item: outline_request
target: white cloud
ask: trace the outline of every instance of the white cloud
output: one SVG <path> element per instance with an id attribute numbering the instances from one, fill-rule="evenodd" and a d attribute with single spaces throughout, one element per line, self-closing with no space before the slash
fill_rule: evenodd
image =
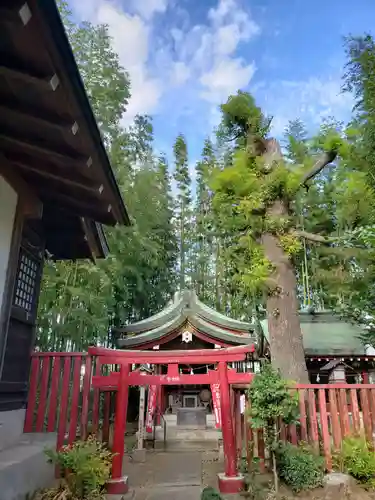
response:
<path id="1" fill-rule="evenodd" d="M 263 102 L 261 103 L 265 111 L 274 116 L 272 127 L 272 133 L 276 136 L 281 136 L 284 132 L 289 120 L 299 118 L 306 124 L 308 128 L 316 128 L 321 122 L 323 117 L 334 116 L 339 120 L 346 120 L 349 118 L 353 103 L 352 95 L 341 92 L 342 81 L 339 75 L 334 74 L 326 77 L 311 77 L 307 80 L 295 81 L 282 80 L 273 82 L 271 85 L 259 85 L 255 92 Z"/>
<path id="2" fill-rule="evenodd" d="M 172 84 L 178 86 L 184 84 L 189 78 L 191 74 L 191 72 L 187 65 L 183 62 L 179 61 L 175 63 L 174 63 L 172 68 L 172 72 L 171 79 Z"/>
<path id="3" fill-rule="evenodd" d="M 207 100 L 217 104 L 221 103 L 227 98 L 229 94 L 236 92 L 240 88 L 246 87 L 250 81 L 255 71 L 255 64 L 251 63 L 245 66 L 243 59 L 234 59 L 224 58 L 219 61 L 211 70 L 203 74 L 200 80 L 205 89 L 202 93 L 202 96 Z"/>
<path id="4" fill-rule="evenodd" d="M 212 24 L 202 37 L 200 49 L 194 58 L 196 62 L 201 63 L 202 71 L 200 81 L 204 88 L 201 94 L 204 99 L 219 104 L 230 94 L 241 88 L 247 87 L 256 70 L 254 62 L 244 60 L 235 56 L 236 51 L 241 43 L 247 42 L 260 33 L 260 28 L 251 17 L 249 13 L 240 7 L 236 0 L 219 0 L 217 7 L 209 9 L 208 18 Z M 208 65 L 203 64 L 209 60 L 213 63 Z"/>
<path id="5" fill-rule="evenodd" d="M 128 71 L 131 79 L 131 98 L 124 119 L 124 124 L 129 124 L 137 113 L 151 113 L 156 109 L 162 93 L 162 88 L 160 80 L 149 73 L 148 66 L 151 29 L 151 25 L 137 14 L 129 14 L 125 12 L 118 6 L 106 0 L 96 0 L 89 2 L 85 0 L 81 3 L 77 0 L 76 10 L 84 20 L 88 20 L 95 24 L 107 24 L 110 35 L 113 41 L 113 47 L 119 56 L 121 65 Z M 137 2 L 139 14 L 149 5 L 149 15 L 161 10 L 166 1 L 159 0 Z"/>
<path id="6" fill-rule="evenodd" d="M 181 108 L 184 114 L 189 106 L 196 109 L 202 101 L 217 105 L 238 89 L 247 87 L 255 71 L 254 63 L 235 56 L 240 43 L 246 43 L 259 33 L 260 29 L 248 12 L 239 5 L 239 0 L 217 0 L 217 5 L 213 8 L 209 9 L 201 24 L 191 25 L 189 14 L 176 4 L 173 8 L 174 18 L 168 32 L 156 30 L 155 15 L 164 13 L 173 0 L 132 0 L 127 4 L 120 3 L 120 0 L 72 0 L 74 9 L 81 19 L 89 20 L 93 23 L 106 23 L 113 41 L 114 50 L 118 53 L 121 64 L 129 73 L 131 81 L 131 97 L 124 120 L 125 124 L 129 124 L 137 113 L 147 113 L 152 114 L 159 111 L 162 97 L 166 96 L 174 103 L 171 93 L 175 87 L 184 87 L 184 96 L 188 96 L 188 100 L 181 102 Z M 163 108 L 168 107 L 168 103 L 163 102 Z"/>
<path id="7" fill-rule="evenodd" d="M 155 13 L 164 13 L 167 8 L 168 0 L 133 0 L 131 3 L 131 7 L 140 15 L 145 19 L 151 19 Z"/>

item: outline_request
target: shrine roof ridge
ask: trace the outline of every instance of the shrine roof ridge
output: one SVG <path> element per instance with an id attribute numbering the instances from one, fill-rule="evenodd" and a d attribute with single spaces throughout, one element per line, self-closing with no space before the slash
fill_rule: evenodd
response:
<path id="1" fill-rule="evenodd" d="M 152 330 L 129 336 L 123 339 L 118 339 L 117 344 L 119 348 L 128 348 L 160 340 L 164 337 L 179 331 L 186 324 L 187 329 L 190 325 L 199 332 L 205 334 L 215 344 L 215 339 L 222 342 L 235 345 L 253 344 L 256 343 L 256 336 L 249 333 L 240 335 L 228 331 L 207 321 L 202 318 L 191 313 L 190 309 L 185 309 L 184 311 L 163 325 Z"/>
<path id="2" fill-rule="evenodd" d="M 139 334 L 148 333 L 163 326 L 167 327 L 168 324 L 183 315 L 198 318 L 212 324 L 220 329 L 233 331 L 234 335 L 237 332 L 249 334 L 254 331 L 255 326 L 252 323 L 234 319 L 216 311 L 200 301 L 194 290 L 185 290 L 175 294 L 173 301 L 169 304 L 160 312 L 146 319 L 115 329 L 121 334 Z"/>

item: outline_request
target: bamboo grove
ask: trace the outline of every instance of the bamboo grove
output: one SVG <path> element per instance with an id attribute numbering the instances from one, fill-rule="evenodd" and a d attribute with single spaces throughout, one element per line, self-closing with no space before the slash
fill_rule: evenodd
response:
<path id="1" fill-rule="evenodd" d="M 300 339 L 301 335 L 297 312 L 299 308 L 331 309 L 353 321 L 371 323 L 375 300 L 375 42 L 369 35 L 345 39 L 343 44 L 347 54 L 346 72 L 343 76 L 343 92 L 352 92 L 356 103 L 350 123 L 340 123 L 333 117 L 323 120 L 312 136 L 298 117 L 289 124 L 282 138 L 272 139 L 272 118 L 266 116 L 249 93 L 238 91 L 221 106 L 221 124 L 202 146 L 202 153 L 192 177 L 188 143 L 181 134 L 170 147 L 172 160 L 168 163 L 166 155 L 154 153 L 152 118 L 137 115 L 132 126 L 125 128 L 121 121 L 131 94 L 131 82 L 112 47 L 106 26 L 76 25 L 64 1 L 59 3 L 63 19 L 125 201 L 133 221 L 133 227 L 106 229 L 110 250 L 108 258 L 95 264 L 90 262 L 46 263 L 39 307 L 38 348 L 45 350 L 84 350 L 89 344 L 114 345 L 111 327 L 146 317 L 162 309 L 178 288 L 193 287 L 203 302 L 238 319 L 257 320 L 263 313 L 268 315 L 272 348 L 279 353 L 277 365 L 286 376 L 303 381 L 306 373 Z M 375 345 L 375 338 L 370 327 L 364 342 Z"/>

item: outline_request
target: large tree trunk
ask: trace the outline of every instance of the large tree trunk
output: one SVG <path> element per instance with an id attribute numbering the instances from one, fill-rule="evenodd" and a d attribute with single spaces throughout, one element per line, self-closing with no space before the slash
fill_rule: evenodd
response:
<path id="1" fill-rule="evenodd" d="M 278 236 L 271 233 L 264 233 L 261 240 L 266 257 L 274 268 L 269 280 L 270 287 L 267 302 L 267 313 L 272 364 L 275 368 L 279 370 L 284 378 L 300 383 L 309 383 L 305 357 L 300 322 L 298 313 L 299 307 L 296 292 L 297 287 L 295 270 L 289 257 L 282 248 Z M 271 140 L 267 142 L 266 163 L 267 167 L 271 169 L 273 161 L 281 159 L 281 152 L 277 141 Z M 277 200 L 267 209 L 267 215 L 271 217 L 286 217 L 288 213 L 288 205 L 282 200 Z"/>

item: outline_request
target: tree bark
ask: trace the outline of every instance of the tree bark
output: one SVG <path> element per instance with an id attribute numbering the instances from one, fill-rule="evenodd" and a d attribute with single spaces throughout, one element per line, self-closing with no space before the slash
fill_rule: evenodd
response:
<path id="1" fill-rule="evenodd" d="M 281 374 L 284 378 L 300 383 L 309 383 L 299 317 L 299 305 L 296 292 L 297 284 L 295 270 L 289 257 L 282 248 L 277 234 L 265 233 L 261 236 L 261 241 L 266 257 L 274 267 L 270 279 L 270 289 L 267 300 L 267 314 L 272 364 Z M 273 162 L 282 159 L 280 147 L 276 140 L 272 139 L 267 142 L 267 150 L 265 154 L 268 170 L 272 169 Z M 273 217 L 284 217 L 288 215 L 288 206 L 285 200 L 276 199 L 267 209 L 267 215 Z"/>

